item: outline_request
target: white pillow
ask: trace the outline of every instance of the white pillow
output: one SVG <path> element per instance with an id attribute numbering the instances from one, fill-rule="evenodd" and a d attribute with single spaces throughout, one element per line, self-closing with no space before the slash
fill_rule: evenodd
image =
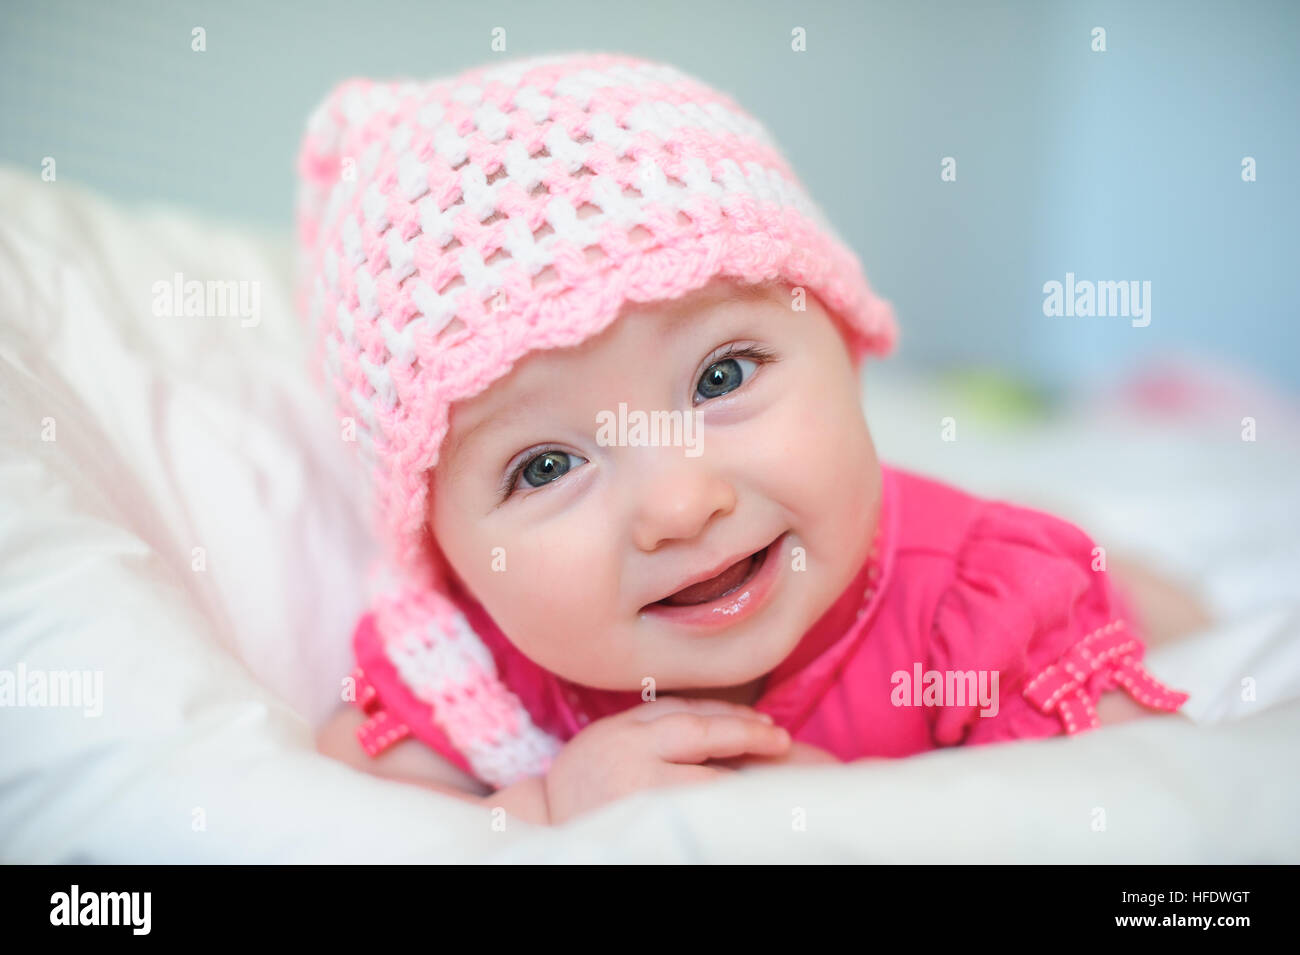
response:
<path id="1" fill-rule="evenodd" d="M 338 705 L 369 552 L 355 470 L 321 400 L 311 393 L 285 284 L 284 244 L 171 214 L 129 215 L 75 187 L 0 168 L 0 668 L 26 684 L 0 713 L 0 861 L 91 861 L 402 858 L 475 842 L 440 824 L 478 810 L 410 787 L 370 778 L 314 753 L 312 728 Z M 153 287 L 178 272 L 190 278 L 261 282 L 261 322 L 244 328 L 238 318 L 156 316 Z M 100 679 L 103 695 L 75 707 L 35 706 L 35 681 L 59 672 Z"/>

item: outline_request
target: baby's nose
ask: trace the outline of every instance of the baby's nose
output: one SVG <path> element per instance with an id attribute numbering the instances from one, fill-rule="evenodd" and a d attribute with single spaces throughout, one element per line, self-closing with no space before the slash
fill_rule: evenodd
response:
<path id="1" fill-rule="evenodd" d="M 699 536 L 714 520 L 732 512 L 736 503 L 736 493 L 732 484 L 701 461 L 683 457 L 672 466 L 654 469 L 653 479 L 640 483 L 637 489 L 639 499 L 635 514 L 633 534 L 638 547 L 648 553 L 673 540 L 688 540 Z"/>

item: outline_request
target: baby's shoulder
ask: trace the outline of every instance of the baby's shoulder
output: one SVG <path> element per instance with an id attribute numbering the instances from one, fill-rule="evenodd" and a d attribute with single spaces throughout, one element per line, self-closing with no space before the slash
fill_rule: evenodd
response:
<path id="1" fill-rule="evenodd" d="M 1067 520 L 1036 509 L 976 496 L 920 475 L 898 473 L 888 486 L 895 492 L 898 546 L 892 586 L 897 587 L 895 618 L 921 635 L 924 648 L 917 679 L 931 680 L 939 696 L 930 729 L 938 746 L 1075 732 L 1100 725 L 1096 708 L 1102 692 L 1119 685 L 1151 709 L 1174 710 L 1188 697 L 1157 682 L 1140 664 L 1146 648 L 1127 602 L 1106 571 L 1104 553 L 1083 530 Z M 992 702 L 974 699 L 958 681 L 987 679 Z"/>
<path id="2" fill-rule="evenodd" d="M 1075 557 L 1092 553 L 1092 539 L 1081 529 L 1065 519 L 1034 508 L 999 499 L 982 497 L 945 482 L 906 470 L 890 468 L 889 490 L 893 498 L 897 558 L 954 564 L 999 563 L 1013 556 L 1028 559 L 1066 555 Z"/>
<path id="3" fill-rule="evenodd" d="M 902 556 L 911 552 L 952 556 L 957 554 L 986 501 L 951 484 L 904 469 L 893 468 L 889 470 L 888 491 L 896 536 L 896 552 Z"/>
<path id="4" fill-rule="evenodd" d="M 1047 664 L 1071 642 L 1111 623 L 1123 613 L 1090 537 L 1073 523 L 1045 512 L 1000 500 L 980 497 L 940 481 L 909 473 L 899 473 L 890 487 L 895 496 L 896 545 L 892 586 L 908 620 L 921 623 L 932 654 L 953 663 L 979 659 L 1006 670 L 1036 641 Z"/>

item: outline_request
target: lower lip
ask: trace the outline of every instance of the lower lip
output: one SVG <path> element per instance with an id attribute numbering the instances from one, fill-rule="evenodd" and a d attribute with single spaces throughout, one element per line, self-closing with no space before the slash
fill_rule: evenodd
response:
<path id="1" fill-rule="evenodd" d="M 753 617 L 768 603 L 783 564 L 787 532 L 769 546 L 762 565 L 752 578 L 732 592 L 709 603 L 687 606 L 669 606 L 661 604 L 652 604 L 642 610 L 642 616 L 652 616 L 673 624 L 701 630 L 720 630 Z"/>

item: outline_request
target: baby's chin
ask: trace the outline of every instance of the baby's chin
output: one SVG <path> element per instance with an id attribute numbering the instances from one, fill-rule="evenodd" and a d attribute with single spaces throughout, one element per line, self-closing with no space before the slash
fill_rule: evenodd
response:
<path id="1" fill-rule="evenodd" d="M 769 627 L 760 631 L 730 634 L 658 633 L 648 638 L 660 644 L 638 662 L 626 661 L 623 665 L 597 670 L 558 665 L 546 667 L 568 681 L 592 689 L 616 692 L 673 693 L 718 697 L 726 690 L 739 690 L 767 676 L 797 645 L 802 634 L 787 627 L 778 632 Z M 627 633 L 626 640 L 643 639 L 649 635 L 642 633 L 639 637 Z"/>

